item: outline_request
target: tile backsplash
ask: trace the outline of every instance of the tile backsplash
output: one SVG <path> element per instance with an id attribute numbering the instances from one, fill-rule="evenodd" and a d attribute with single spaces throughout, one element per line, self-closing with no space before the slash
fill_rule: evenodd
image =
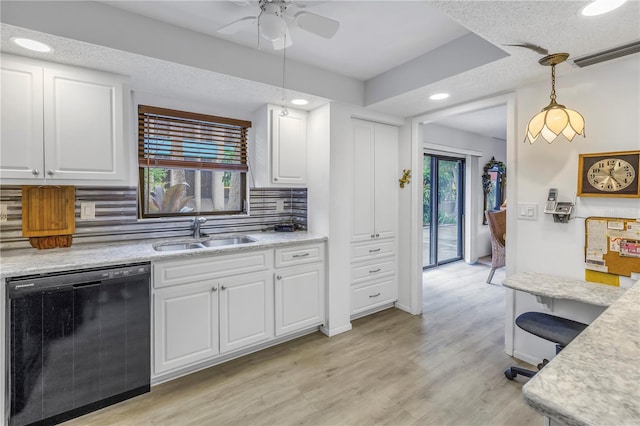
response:
<path id="1" fill-rule="evenodd" d="M 138 220 L 137 215 L 137 188 L 119 187 L 77 187 L 75 203 L 76 221 L 76 229 L 73 235 L 73 244 L 159 238 L 186 237 L 190 235 L 190 225 L 192 217 Z M 272 230 L 275 224 L 286 222 L 294 222 L 298 229 L 307 230 L 307 188 L 250 188 L 249 193 L 249 214 L 212 217 L 202 226 L 202 232 L 209 235 L 231 232 L 255 232 L 265 230 Z M 0 203 L 7 205 L 7 221 L 0 224 L 0 249 L 26 248 L 30 246 L 27 238 L 22 237 L 21 186 L 0 186 Z M 95 202 L 95 219 L 80 219 L 80 206 L 82 202 Z"/>

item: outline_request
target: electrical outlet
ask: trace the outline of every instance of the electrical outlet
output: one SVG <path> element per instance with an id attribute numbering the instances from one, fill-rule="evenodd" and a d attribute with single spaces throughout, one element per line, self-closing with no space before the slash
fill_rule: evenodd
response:
<path id="1" fill-rule="evenodd" d="M 8 221 L 8 205 L 4 203 L 0 203 L 0 222 L 2 222 L 3 223 Z"/>
<path id="2" fill-rule="evenodd" d="M 80 218 L 83 219 L 95 219 L 95 202 L 82 202 L 80 205 Z"/>
<path id="3" fill-rule="evenodd" d="M 284 212 L 284 200 L 276 200 L 276 212 Z"/>

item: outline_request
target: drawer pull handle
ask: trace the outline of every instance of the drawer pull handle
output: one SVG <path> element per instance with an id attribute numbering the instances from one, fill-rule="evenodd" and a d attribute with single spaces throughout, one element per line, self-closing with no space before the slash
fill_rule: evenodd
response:
<path id="1" fill-rule="evenodd" d="M 381 294 L 379 291 L 377 294 L 371 295 L 370 294 L 369 298 L 374 298 L 380 296 Z"/>
<path id="2" fill-rule="evenodd" d="M 379 248 L 375 249 L 371 249 L 370 248 L 369 253 L 373 253 L 381 251 L 381 249 Z"/>
<path id="3" fill-rule="evenodd" d="M 381 271 L 381 268 L 379 268 L 375 270 L 371 270 L 369 271 L 370 275 L 372 273 L 376 273 Z"/>
<path id="4" fill-rule="evenodd" d="M 308 251 L 307 253 L 298 254 L 294 254 L 293 257 L 294 258 L 299 258 L 309 256 L 309 255 Z"/>

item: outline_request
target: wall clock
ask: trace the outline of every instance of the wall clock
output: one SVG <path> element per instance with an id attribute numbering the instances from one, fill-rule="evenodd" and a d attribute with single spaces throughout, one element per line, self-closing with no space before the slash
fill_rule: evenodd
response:
<path id="1" fill-rule="evenodd" d="M 578 196 L 588 197 L 635 197 L 640 198 L 640 151 L 625 151 L 617 152 L 580 154 L 578 169 Z"/>

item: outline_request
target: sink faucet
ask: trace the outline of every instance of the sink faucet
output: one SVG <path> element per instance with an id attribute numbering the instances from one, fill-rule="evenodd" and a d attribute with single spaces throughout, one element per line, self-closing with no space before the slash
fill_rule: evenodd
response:
<path id="1" fill-rule="evenodd" d="M 205 223 L 208 220 L 204 217 L 194 217 L 191 226 L 191 228 L 193 232 L 192 237 L 195 238 L 201 238 L 201 225 Z"/>

